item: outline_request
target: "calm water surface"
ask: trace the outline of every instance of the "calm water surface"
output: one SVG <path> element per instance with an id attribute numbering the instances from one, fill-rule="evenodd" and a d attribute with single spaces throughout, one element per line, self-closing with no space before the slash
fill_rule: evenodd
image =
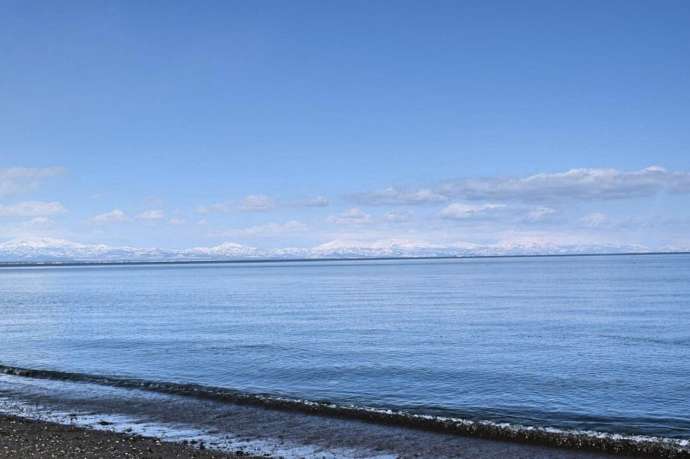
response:
<path id="1" fill-rule="evenodd" d="M 0 364 L 25 367 L 217 386 L 245 391 L 439 414 L 547 426 L 690 438 L 690 256 L 686 255 L 617 256 L 415 261 L 302 262 L 253 264 L 35 268 L 0 268 Z"/>

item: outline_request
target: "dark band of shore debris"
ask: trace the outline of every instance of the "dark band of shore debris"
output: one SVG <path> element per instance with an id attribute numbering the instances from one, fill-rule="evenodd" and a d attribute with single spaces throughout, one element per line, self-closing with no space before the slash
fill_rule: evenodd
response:
<path id="1" fill-rule="evenodd" d="M 30 369 L 0 365 L 0 373 L 25 377 L 88 383 L 115 387 L 137 389 L 175 395 L 188 396 L 230 403 L 260 406 L 265 408 L 356 419 L 372 422 L 487 439 L 509 441 L 555 447 L 597 451 L 620 455 L 645 456 L 671 459 L 690 458 L 690 442 L 665 438 L 634 436 L 583 431 L 573 431 L 497 423 L 486 421 L 475 421 L 453 418 L 413 414 L 406 412 L 285 398 L 269 395 L 250 394 L 228 389 L 190 384 L 181 384 L 46 370 Z"/>

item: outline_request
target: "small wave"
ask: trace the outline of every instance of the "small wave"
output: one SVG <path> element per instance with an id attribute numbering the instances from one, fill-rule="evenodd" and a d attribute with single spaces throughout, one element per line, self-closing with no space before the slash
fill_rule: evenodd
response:
<path id="1" fill-rule="evenodd" d="M 686 337 L 672 338 L 644 337 L 613 335 L 600 335 L 603 337 L 618 340 L 622 342 L 634 344 L 640 343 L 647 344 L 656 344 L 668 346 L 681 346 L 686 347 L 690 346 L 690 336 Z"/>
<path id="2" fill-rule="evenodd" d="M 0 365 L 0 373 L 14 376 L 88 383 L 123 388 L 137 389 L 181 396 L 188 396 L 228 403 L 253 405 L 271 409 L 348 418 L 384 424 L 416 428 L 426 430 L 496 440 L 511 441 L 557 447 L 600 451 L 614 454 L 666 458 L 690 458 L 690 441 L 659 437 L 615 434 L 591 431 L 571 430 L 486 421 L 477 421 L 459 418 L 418 414 L 395 410 L 333 403 L 326 401 L 314 401 L 262 394 L 254 394 L 218 387 L 96 375 Z"/>

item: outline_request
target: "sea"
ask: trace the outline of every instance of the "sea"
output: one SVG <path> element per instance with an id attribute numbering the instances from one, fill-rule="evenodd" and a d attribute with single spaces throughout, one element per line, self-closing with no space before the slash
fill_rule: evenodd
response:
<path id="1" fill-rule="evenodd" d="M 0 412 L 158 435 L 176 440 L 196 438 L 224 448 L 295 457 L 387 457 L 389 444 L 403 445 L 401 430 L 389 435 L 384 429 L 410 428 L 409 448 L 422 448 L 432 441 L 421 434 L 489 437 L 551 445 L 576 443 L 586 437 L 594 449 L 612 451 L 611 444 L 660 444 L 669 451 L 687 451 L 690 437 L 690 254 L 654 254 L 642 255 L 516 257 L 404 260 L 352 260 L 136 265 L 14 266 L 0 268 Z"/>

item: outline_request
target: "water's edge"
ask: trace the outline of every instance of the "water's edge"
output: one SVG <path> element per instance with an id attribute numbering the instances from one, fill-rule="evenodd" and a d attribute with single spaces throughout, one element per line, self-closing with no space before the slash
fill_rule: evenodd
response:
<path id="1" fill-rule="evenodd" d="M 621 455 L 646 456 L 665 458 L 690 458 L 690 441 L 646 436 L 636 436 L 587 431 L 568 430 L 545 427 L 537 427 L 487 421 L 476 421 L 458 418 L 416 414 L 384 409 L 296 399 L 271 395 L 245 393 L 225 388 L 138 379 L 16 367 L 0 364 L 0 372 L 8 375 L 42 379 L 89 383 L 114 387 L 137 389 L 166 394 L 193 397 L 221 402 L 257 406 L 269 409 L 354 419 L 382 424 L 393 425 L 480 438 L 573 449 L 583 449 Z"/>

